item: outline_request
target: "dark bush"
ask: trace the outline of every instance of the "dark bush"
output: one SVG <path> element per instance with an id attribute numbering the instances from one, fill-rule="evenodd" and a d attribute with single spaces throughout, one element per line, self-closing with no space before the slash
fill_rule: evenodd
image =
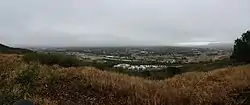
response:
<path id="1" fill-rule="evenodd" d="M 37 61 L 42 64 L 51 65 L 57 65 L 65 67 L 71 67 L 80 66 L 81 62 L 77 57 L 73 56 L 67 55 L 56 53 L 28 53 L 23 56 L 24 61 L 28 62 L 32 62 Z"/>
<path id="2" fill-rule="evenodd" d="M 175 75 L 181 74 L 182 73 L 180 69 L 176 67 L 168 67 L 166 70 L 167 74 L 171 77 Z"/>
<path id="3" fill-rule="evenodd" d="M 161 80 L 172 77 L 176 75 L 181 74 L 184 72 L 180 70 L 182 69 L 180 69 L 176 67 L 169 67 L 161 70 L 159 70 L 146 71 L 138 72 L 125 72 L 125 74 L 129 74 L 129 75 L 142 77 L 154 80 Z"/>
<path id="4" fill-rule="evenodd" d="M 248 32 L 242 34 L 241 38 L 240 38 L 236 40 L 235 41 L 234 50 L 232 55 L 231 58 L 238 62 L 241 62 L 250 63 L 250 31 L 246 31 Z"/>

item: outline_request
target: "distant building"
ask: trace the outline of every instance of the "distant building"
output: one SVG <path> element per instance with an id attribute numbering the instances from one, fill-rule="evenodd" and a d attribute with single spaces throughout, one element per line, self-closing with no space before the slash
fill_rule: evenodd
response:
<path id="1" fill-rule="evenodd" d="M 142 51 L 139 53 L 144 54 L 148 54 L 148 52 L 146 51 Z"/>

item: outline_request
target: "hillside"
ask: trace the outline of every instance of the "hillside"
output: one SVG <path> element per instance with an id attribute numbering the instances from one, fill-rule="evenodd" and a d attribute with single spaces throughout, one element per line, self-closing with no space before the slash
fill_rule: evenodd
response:
<path id="1" fill-rule="evenodd" d="M 88 67 L 68 68 L 64 68 L 57 66 L 48 66 L 35 63 L 26 64 L 22 60 L 21 56 L 13 55 L 0 55 L 0 104 L 10 104 L 17 100 L 25 98 L 26 99 L 34 100 L 38 105 L 243 105 L 248 103 L 247 96 L 249 96 L 248 90 L 250 85 L 250 65 L 221 69 L 208 72 L 192 72 L 181 75 L 179 75 L 169 79 L 159 81 L 149 80 L 137 77 L 132 77 L 125 75 L 103 71 Z"/>
<path id="2" fill-rule="evenodd" d="M 18 54 L 22 53 L 33 52 L 31 51 L 26 49 L 18 48 L 14 48 L 6 46 L 7 45 L 0 44 L 0 53 L 17 53 Z"/>

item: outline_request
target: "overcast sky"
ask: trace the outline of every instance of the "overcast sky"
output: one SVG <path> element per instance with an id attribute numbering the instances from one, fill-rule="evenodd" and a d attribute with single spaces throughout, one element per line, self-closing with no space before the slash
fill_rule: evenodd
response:
<path id="1" fill-rule="evenodd" d="M 250 28 L 250 0 L 0 0 L 0 42 L 3 43 L 14 46 L 82 46 L 127 45 L 178 45 L 194 43 L 195 44 L 213 42 L 231 42 L 238 37 L 244 32 Z"/>

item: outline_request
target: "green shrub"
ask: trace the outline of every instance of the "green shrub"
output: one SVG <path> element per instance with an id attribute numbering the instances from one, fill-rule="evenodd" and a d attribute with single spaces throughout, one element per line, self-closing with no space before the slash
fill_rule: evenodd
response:
<path id="1" fill-rule="evenodd" d="M 38 61 L 38 54 L 34 53 L 26 53 L 25 55 L 24 53 L 23 59 L 25 62 Z"/>
<path id="2" fill-rule="evenodd" d="M 35 82 L 36 79 L 37 81 L 38 75 L 38 74 L 36 70 L 34 69 L 39 67 L 30 67 L 30 66 L 25 70 L 24 70 L 19 74 L 18 75 L 16 79 L 17 83 L 21 84 L 22 86 L 26 86 Z"/>
<path id="3" fill-rule="evenodd" d="M 28 53 L 30 54 L 25 54 L 23 57 L 24 61 L 28 62 L 32 62 L 37 61 L 42 64 L 51 65 L 57 65 L 65 67 L 72 67 L 79 66 L 81 65 L 81 61 L 79 60 L 74 56 L 67 55 L 56 53 Z"/>
<path id="4" fill-rule="evenodd" d="M 15 79 L 15 84 L 17 84 L 21 85 L 23 92 L 21 93 L 29 93 L 29 94 L 34 92 L 35 91 L 35 87 L 37 82 L 39 79 L 39 72 L 38 68 L 39 68 L 38 64 L 31 64 L 33 65 L 29 65 L 28 68 L 27 68 L 20 73 L 19 73 Z"/>

